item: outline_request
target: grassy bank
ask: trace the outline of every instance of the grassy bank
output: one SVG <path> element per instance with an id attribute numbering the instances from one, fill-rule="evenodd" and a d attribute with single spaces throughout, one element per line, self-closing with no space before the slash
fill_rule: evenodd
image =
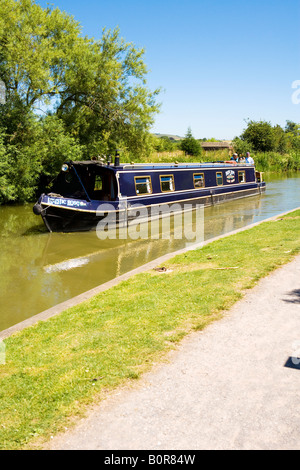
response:
<path id="1" fill-rule="evenodd" d="M 159 274 L 156 270 L 138 275 L 57 316 L 26 329 L 5 340 L 6 364 L 0 365 L 1 397 L 0 426 L 0 449 L 33 448 L 36 443 L 69 425 L 68 420 L 84 411 L 85 406 L 120 385 L 136 379 L 155 362 L 163 359 L 166 352 L 191 331 L 204 329 L 209 323 L 216 320 L 262 278 L 276 268 L 292 259 L 300 250 L 300 209 L 275 221 L 266 222 L 246 231 L 221 239 L 196 250 L 174 257 L 165 265 L 169 271 Z"/>

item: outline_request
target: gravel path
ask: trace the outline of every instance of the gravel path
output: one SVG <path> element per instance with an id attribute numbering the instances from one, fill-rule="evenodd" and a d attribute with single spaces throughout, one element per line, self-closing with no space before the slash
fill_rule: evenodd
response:
<path id="1" fill-rule="evenodd" d="M 296 359 L 287 359 L 300 357 L 300 255 L 289 264 L 277 270 L 262 281 L 220 321 L 214 323 L 202 332 L 193 333 L 181 343 L 179 347 L 168 356 L 168 362 L 157 366 L 136 383 L 134 387 L 118 391 L 91 410 L 86 418 L 80 421 L 76 427 L 62 435 L 53 438 L 47 448 L 53 449 L 158 450 L 247 449 L 300 449 L 300 365 Z"/>

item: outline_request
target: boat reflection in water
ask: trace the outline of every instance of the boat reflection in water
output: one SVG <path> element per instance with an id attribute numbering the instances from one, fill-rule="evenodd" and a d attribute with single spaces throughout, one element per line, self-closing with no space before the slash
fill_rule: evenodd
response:
<path id="1" fill-rule="evenodd" d="M 129 238 L 125 240 L 116 239 L 98 240 L 95 232 L 64 234 L 53 233 L 49 235 L 48 241 L 43 254 L 43 271 L 47 273 L 59 273 L 63 276 L 69 271 L 80 271 L 83 285 L 88 281 L 89 287 L 85 290 L 105 282 L 163 255 L 193 245 L 193 240 L 179 237 L 176 228 L 176 216 L 171 216 L 170 231 L 162 232 L 164 227 L 160 220 L 159 239 L 151 239 L 151 229 L 145 230 L 141 229 L 142 234 L 148 232 L 150 238 L 133 240 Z M 208 207 L 204 209 L 203 226 L 201 236 L 195 233 L 195 220 L 188 233 L 194 233 L 196 243 L 227 233 L 250 224 L 254 221 L 254 214 L 259 210 L 262 200 L 258 197 L 247 200 L 248 211 L 241 214 L 240 209 L 244 204 L 240 201 L 231 202 L 224 205 L 219 205 L 212 208 Z"/>

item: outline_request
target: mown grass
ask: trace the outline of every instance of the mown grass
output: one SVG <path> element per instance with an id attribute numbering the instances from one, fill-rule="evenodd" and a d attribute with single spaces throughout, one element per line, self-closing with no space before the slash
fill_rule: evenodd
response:
<path id="1" fill-rule="evenodd" d="M 163 359 L 168 351 L 189 332 L 205 328 L 211 322 L 218 319 L 260 279 L 276 268 L 292 259 L 300 250 L 300 210 L 274 221 L 267 222 L 238 234 L 218 240 L 199 249 L 174 257 L 165 265 L 169 270 L 165 273 L 159 273 L 155 270 L 138 275 L 57 316 L 26 329 L 6 339 L 6 363 L 0 366 L 0 403 L 0 449 L 24 449 L 33 448 L 69 424 L 73 417 L 84 412 L 86 405 L 104 396 L 110 390 L 136 379 L 155 362 Z"/>

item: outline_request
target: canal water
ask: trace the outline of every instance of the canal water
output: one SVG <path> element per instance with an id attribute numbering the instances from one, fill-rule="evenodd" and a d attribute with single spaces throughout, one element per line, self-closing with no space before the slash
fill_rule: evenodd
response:
<path id="1" fill-rule="evenodd" d="M 5 329 L 55 305 L 99 285 L 165 254 L 184 248 L 189 241 L 172 237 L 167 239 L 109 240 L 99 240 L 94 232 L 63 234 L 47 232 L 40 218 L 32 213 L 32 204 L 17 206 L 0 206 L 0 331 Z M 287 176 L 266 177 L 267 191 L 262 195 L 225 203 L 204 209 L 204 241 L 214 237 L 265 219 L 300 206 L 300 173 Z"/>

